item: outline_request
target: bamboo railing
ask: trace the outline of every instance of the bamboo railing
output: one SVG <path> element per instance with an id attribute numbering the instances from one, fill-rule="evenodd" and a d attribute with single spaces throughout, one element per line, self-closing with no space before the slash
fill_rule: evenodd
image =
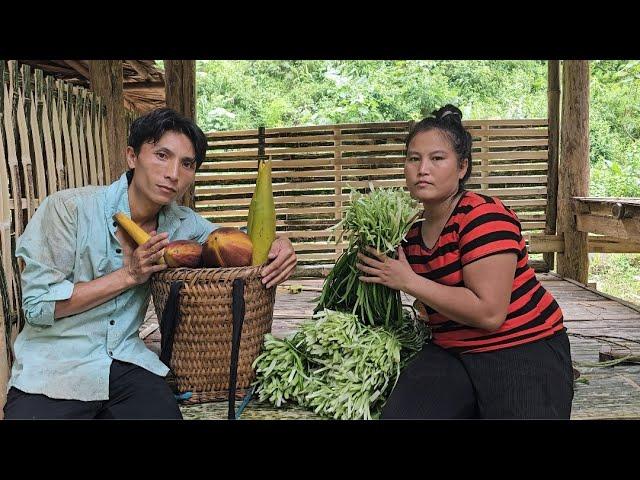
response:
<path id="1" fill-rule="evenodd" d="M 59 190 L 90 185 L 103 185 L 111 183 L 106 140 L 105 109 L 98 98 L 86 89 L 58 80 L 26 65 L 20 65 L 15 61 L 0 61 L 0 268 L 3 274 L 0 283 L 3 302 L 0 307 L 0 415 L 4 399 L 8 368 L 12 360 L 11 347 L 23 321 L 19 275 L 20 267 L 14 255 L 16 238 L 23 232 L 27 223 L 45 197 Z"/>
<path id="2" fill-rule="evenodd" d="M 255 184 L 257 159 L 262 154 L 271 159 L 278 233 L 291 238 L 301 264 L 333 263 L 346 245 L 331 241 L 327 228 L 340 221 L 348 203 L 350 187 L 366 191 L 370 182 L 376 187 L 401 187 L 405 185 L 403 169 L 405 153 L 404 140 L 409 130 L 410 122 L 387 122 L 381 123 L 347 124 L 263 129 L 263 136 L 259 130 L 212 132 L 207 134 L 209 144 L 207 158 L 196 175 L 196 211 L 212 221 L 227 226 L 241 226 L 245 224 L 251 195 Z M 525 120 L 481 120 L 463 122 L 473 136 L 473 172 L 467 184 L 469 189 L 500 198 L 517 212 L 526 238 L 533 232 L 544 230 L 546 221 L 548 152 L 548 138 L 547 121 L 543 119 Z"/>

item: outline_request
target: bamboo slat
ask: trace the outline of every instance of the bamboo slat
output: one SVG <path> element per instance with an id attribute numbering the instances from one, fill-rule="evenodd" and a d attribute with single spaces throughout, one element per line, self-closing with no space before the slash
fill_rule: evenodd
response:
<path id="1" fill-rule="evenodd" d="M 76 175 L 73 155 L 71 147 L 71 141 L 68 123 L 68 115 L 66 106 L 62 96 L 63 95 L 59 95 L 60 108 L 61 112 L 60 118 L 60 122 L 62 129 L 62 135 L 64 143 L 64 151 L 63 160 L 64 162 L 66 175 L 68 180 L 68 188 L 73 188 L 81 186 L 81 177 Z M 60 83 L 58 92 L 62 92 L 62 83 Z"/>
<path id="2" fill-rule="evenodd" d="M 23 170 L 23 177 L 25 189 L 27 208 L 27 213 L 29 220 L 35 211 L 33 202 L 34 196 L 33 174 L 32 170 L 31 155 L 29 145 L 29 136 L 26 121 L 24 96 L 21 90 L 18 95 L 18 102 L 16 119 L 18 130 L 20 149 L 20 160 Z"/>
<path id="3" fill-rule="evenodd" d="M 11 259 L 12 254 L 11 247 L 11 212 L 10 205 L 9 182 L 7 180 L 9 176 L 7 165 L 7 160 L 4 145 L 4 129 L 0 124 L 0 178 L 6 179 L 0 183 L 0 252 L 2 255 L 2 262 L 0 266 L 3 270 L 5 275 L 8 291 L 9 298 L 13 298 L 12 272 Z M 0 334 L 4 335 L 4 331 L 0 331 Z M 0 70 L 1 75 L 3 70 Z M 4 95 L 2 100 L 4 101 Z"/>
<path id="4" fill-rule="evenodd" d="M 19 170 L 18 159 L 14 129 L 12 101 L 13 90 L 10 97 L 6 84 L 4 84 L 4 119 L 6 147 L 7 162 L 11 181 L 11 187 L 10 194 L 13 198 L 14 210 L 14 223 L 15 233 L 19 236 L 22 232 L 22 214 L 21 201 L 22 195 L 19 177 Z"/>
<path id="5" fill-rule="evenodd" d="M 85 125 L 84 118 L 85 120 L 85 110 L 84 98 L 78 90 L 74 89 L 74 93 L 78 104 L 75 120 L 79 124 L 78 141 L 80 149 L 80 158 L 83 174 L 84 185 L 88 185 L 92 184 L 90 179 L 92 174 L 88 159 L 86 146 Z M 86 92 L 83 88 L 82 92 Z"/>
<path id="6" fill-rule="evenodd" d="M 77 187 L 88 185 L 88 176 L 86 170 L 86 166 L 82 161 L 80 154 L 77 125 L 77 115 L 76 106 L 73 102 L 69 108 L 70 120 L 70 124 L 69 128 L 71 139 L 71 143 L 74 169 Z"/>
<path id="7" fill-rule="evenodd" d="M 100 118 L 99 109 L 97 103 L 98 99 L 94 96 L 91 105 L 91 121 L 93 137 L 92 138 L 92 142 L 94 149 L 94 153 L 97 175 L 98 184 L 102 185 L 106 185 L 106 178 L 104 170 L 105 166 L 102 157 L 100 141 L 100 124 L 99 122 Z"/>
<path id="8" fill-rule="evenodd" d="M 82 134 L 82 138 L 86 138 L 87 141 L 87 153 L 90 170 L 90 185 L 98 185 L 103 183 L 99 181 L 98 168 L 95 155 L 95 150 L 92 125 L 93 117 L 91 114 L 90 108 L 86 108 L 84 116 L 84 123 L 86 126 L 86 137 Z"/>
<path id="9" fill-rule="evenodd" d="M 39 126 L 37 111 L 37 99 L 32 91 L 31 98 L 30 120 L 31 134 L 34 150 L 34 156 L 36 168 L 36 185 L 37 197 L 40 203 L 43 201 L 47 194 L 47 188 L 46 171 L 41 140 L 41 130 Z"/>
<path id="10" fill-rule="evenodd" d="M 51 112 L 52 118 L 53 136 L 55 144 L 55 161 L 58 183 L 58 189 L 72 188 L 71 179 L 68 179 L 67 174 L 66 162 L 64 160 L 62 136 L 62 124 L 59 113 L 59 104 L 54 97 L 52 100 L 52 107 Z"/>
<path id="11" fill-rule="evenodd" d="M 109 184 L 116 179 L 111 179 L 111 173 L 110 168 L 108 144 L 106 140 L 106 130 L 105 119 L 100 113 L 100 127 L 101 135 L 100 139 L 104 171 L 106 178 L 105 184 Z M 98 108 L 101 113 L 101 103 L 98 99 Z"/>

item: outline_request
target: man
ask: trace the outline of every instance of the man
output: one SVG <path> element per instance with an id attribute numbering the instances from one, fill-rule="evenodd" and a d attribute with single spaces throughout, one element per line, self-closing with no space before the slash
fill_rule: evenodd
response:
<path id="1" fill-rule="evenodd" d="M 192 121 L 169 109 L 158 109 L 135 120 L 132 124 L 126 153 L 129 170 L 108 187 L 86 187 L 58 192 L 45 199 L 17 242 L 16 256 L 24 258 L 25 268 L 22 274 L 23 306 L 27 322 L 14 345 L 16 358 L 12 371 L 4 414 L 6 419 L 27 418 L 182 418 L 175 397 L 164 379 L 169 369 L 144 344 L 137 334 L 151 297 L 148 282 L 151 275 L 168 267 L 156 264 L 169 240 L 192 239 L 202 243 L 217 227 L 191 210 L 175 203 L 195 180 L 195 172 L 205 158 L 207 143 L 205 135 Z M 296 254 L 287 238 L 277 238 L 272 245 L 262 279 L 267 288 L 279 284 L 290 276 L 296 265 Z M 122 210 L 152 236 L 145 244 L 138 246 L 112 221 L 112 214 Z"/>

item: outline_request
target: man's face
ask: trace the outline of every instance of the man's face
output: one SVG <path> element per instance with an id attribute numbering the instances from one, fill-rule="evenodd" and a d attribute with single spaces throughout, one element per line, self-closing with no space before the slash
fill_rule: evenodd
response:
<path id="1" fill-rule="evenodd" d="M 127 147 L 127 161 L 130 168 L 135 168 L 132 184 L 145 196 L 153 202 L 160 205 L 167 205 L 182 196 L 194 180 L 196 167 L 195 154 L 192 142 L 184 133 L 168 131 L 155 143 L 143 143 L 137 156 L 131 146 Z"/>

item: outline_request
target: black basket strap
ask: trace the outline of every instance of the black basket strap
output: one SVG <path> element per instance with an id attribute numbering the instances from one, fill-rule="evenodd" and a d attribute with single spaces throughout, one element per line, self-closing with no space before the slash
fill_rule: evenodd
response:
<path id="1" fill-rule="evenodd" d="M 179 303 L 180 299 L 179 292 L 184 283 L 183 281 L 175 281 L 171 283 L 169 295 L 166 303 L 160 324 L 161 340 L 161 350 L 160 359 L 167 367 L 171 368 L 170 363 L 172 354 L 174 333 L 180 318 Z"/>
<path id="2" fill-rule="evenodd" d="M 235 406 L 235 398 L 237 379 L 237 374 L 239 351 L 242 328 L 245 314 L 244 290 L 245 284 L 243 279 L 237 279 L 233 280 L 232 300 L 233 328 L 229 382 L 229 399 L 228 420 L 236 419 Z"/>

